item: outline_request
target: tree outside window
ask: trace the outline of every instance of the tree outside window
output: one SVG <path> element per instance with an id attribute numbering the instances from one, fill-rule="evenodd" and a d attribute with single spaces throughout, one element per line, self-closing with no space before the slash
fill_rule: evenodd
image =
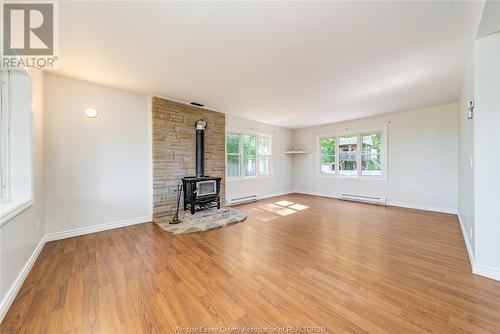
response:
<path id="1" fill-rule="evenodd" d="M 242 135 L 243 147 L 243 160 L 244 164 L 243 169 L 243 176 L 256 176 L 256 136 L 250 135 Z"/>
<path id="2" fill-rule="evenodd" d="M 351 176 L 355 177 L 362 176 L 384 176 L 385 172 L 387 159 L 385 149 L 385 144 L 386 131 L 382 129 L 372 131 L 360 132 L 344 135 L 319 137 L 319 157 L 320 161 L 319 172 L 323 175 L 332 175 Z"/>
<path id="3" fill-rule="evenodd" d="M 267 136 L 233 133 L 226 133 L 226 153 L 227 175 L 229 178 L 240 177 L 249 177 L 266 176 L 271 175 L 271 137 Z"/>
<path id="4" fill-rule="evenodd" d="M 335 155 L 336 143 L 335 138 L 322 138 L 321 141 L 321 173 L 326 174 L 335 174 Z"/>
<path id="5" fill-rule="evenodd" d="M 362 135 L 363 144 L 362 145 L 362 175 L 381 175 L 382 173 L 381 159 L 382 141 L 382 136 L 381 132 L 375 132 L 371 133 Z"/>

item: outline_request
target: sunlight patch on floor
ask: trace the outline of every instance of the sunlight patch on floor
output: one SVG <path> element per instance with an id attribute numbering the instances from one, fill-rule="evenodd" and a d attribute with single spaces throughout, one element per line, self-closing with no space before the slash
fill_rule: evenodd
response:
<path id="1" fill-rule="evenodd" d="M 282 216 L 287 216 L 301 211 L 309 208 L 308 206 L 284 200 L 273 203 L 267 203 L 263 205 L 259 206 L 259 208 L 272 213 Z"/>
<path id="2" fill-rule="evenodd" d="M 259 207 L 269 212 L 271 212 L 277 214 L 281 216 L 287 216 L 296 212 L 295 210 L 289 209 L 288 208 L 277 205 L 275 204 L 269 203 L 261 206 Z"/>
<path id="3" fill-rule="evenodd" d="M 295 204 L 295 203 L 288 201 L 284 200 L 282 201 L 276 202 L 275 204 L 277 205 L 286 207 L 291 205 Z"/>
<path id="4" fill-rule="evenodd" d="M 290 208 L 294 210 L 301 211 L 309 208 L 308 206 L 299 204 L 294 204 L 292 205 L 291 205 L 287 208 Z"/>

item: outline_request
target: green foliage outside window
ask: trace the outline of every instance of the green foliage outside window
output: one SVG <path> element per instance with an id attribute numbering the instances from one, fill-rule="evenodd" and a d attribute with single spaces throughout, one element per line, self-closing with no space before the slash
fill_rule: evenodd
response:
<path id="1" fill-rule="evenodd" d="M 376 171 L 381 170 L 381 160 L 382 140 L 380 131 L 375 133 L 367 134 L 363 135 L 363 155 L 365 158 L 362 163 L 363 169 L 370 171 Z M 365 143 L 365 138 L 369 138 L 367 137 L 371 138 L 371 144 Z"/>
<path id="2" fill-rule="evenodd" d="M 244 135 L 242 136 L 243 142 L 243 152 L 244 160 L 255 160 L 256 158 L 256 136 L 248 135 Z"/>
<path id="3" fill-rule="evenodd" d="M 227 153 L 233 153 L 238 154 L 239 152 L 239 135 L 237 134 L 227 134 L 226 137 L 226 147 Z"/>
<path id="4" fill-rule="evenodd" d="M 335 139 L 333 138 L 326 138 L 321 140 L 321 163 L 324 164 L 333 164 L 335 161 Z"/>

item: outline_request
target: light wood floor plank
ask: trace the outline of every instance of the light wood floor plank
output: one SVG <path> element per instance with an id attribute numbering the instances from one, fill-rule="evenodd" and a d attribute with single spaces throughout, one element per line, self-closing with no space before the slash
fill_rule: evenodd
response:
<path id="1" fill-rule="evenodd" d="M 500 282 L 472 275 L 463 239 L 456 216 L 452 215 L 391 207 L 383 207 L 304 195 L 292 194 L 239 206 L 248 213 L 248 221 L 218 230 L 196 234 L 174 236 L 166 233 L 153 224 L 143 224 L 47 243 L 44 248 L 0 327 L 0 333 L 173 333 L 176 327 L 241 327 L 324 326 L 331 333 L 450 333 L 500 334 Z"/>

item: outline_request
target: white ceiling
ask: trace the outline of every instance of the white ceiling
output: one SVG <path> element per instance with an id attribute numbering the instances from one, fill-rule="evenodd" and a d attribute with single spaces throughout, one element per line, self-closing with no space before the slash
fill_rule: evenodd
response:
<path id="1" fill-rule="evenodd" d="M 444 1 L 396 2 L 138 2 L 60 2 L 60 38 L 59 73 L 84 80 L 140 92 L 155 94 L 188 102 L 197 101 L 211 108 L 245 118 L 291 128 L 296 128 L 457 101 L 467 52 L 471 44 L 479 21 L 481 2 Z"/>
<path id="2" fill-rule="evenodd" d="M 500 1 L 496 0 L 486 0 L 484 4 L 481 18 L 477 33 L 476 38 L 481 38 L 500 31 Z"/>

